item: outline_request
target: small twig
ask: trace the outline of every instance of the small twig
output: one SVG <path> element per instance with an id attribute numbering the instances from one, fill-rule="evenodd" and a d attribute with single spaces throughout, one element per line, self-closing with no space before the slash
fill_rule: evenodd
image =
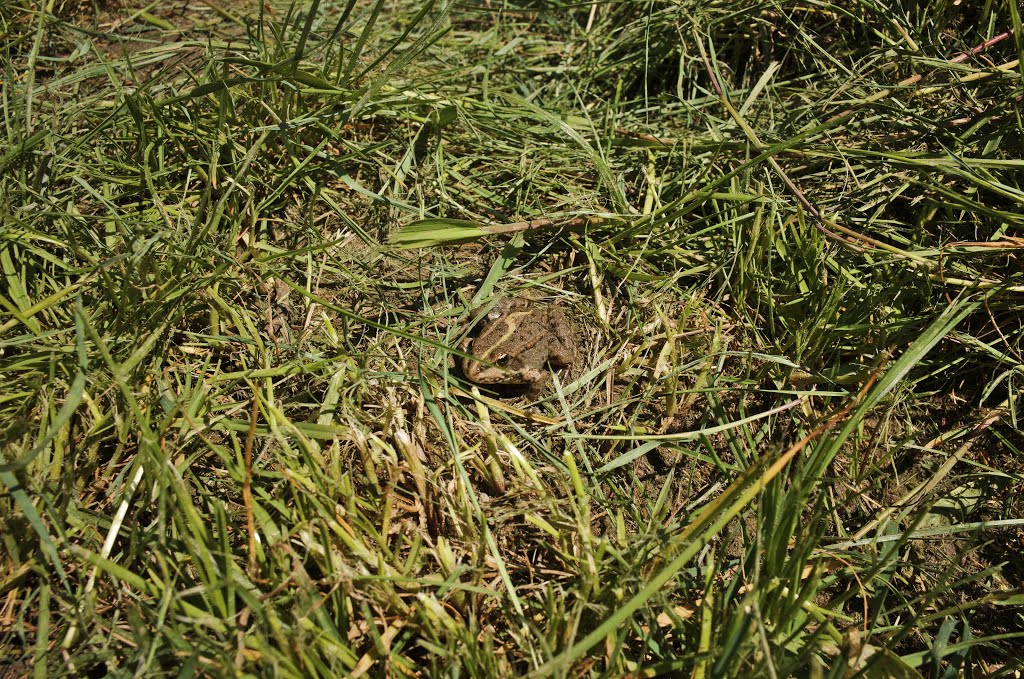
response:
<path id="1" fill-rule="evenodd" d="M 485 225 L 480 228 L 491 234 L 509 234 L 555 226 L 565 229 L 578 228 L 590 225 L 599 225 L 604 219 L 600 217 L 587 216 L 574 218 L 561 222 L 557 222 L 549 218 L 542 218 L 507 224 Z"/>
<path id="2" fill-rule="evenodd" d="M 1010 30 L 992 38 L 950 59 L 950 63 L 960 63 L 1013 35 L 1013 31 Z"/>

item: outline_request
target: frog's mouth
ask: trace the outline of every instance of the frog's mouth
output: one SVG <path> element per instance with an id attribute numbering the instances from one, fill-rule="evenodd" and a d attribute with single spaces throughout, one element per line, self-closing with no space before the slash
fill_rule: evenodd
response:
<path id="1" fill-rule="evenodd" d="M 476 387 L 482 391 L 490 392 L 499 398 L 513 398 L 524 395 L 534 395 L 542 391 L 543 387 L 547 380 L 543 380 L 538 383 L 525 379 L 519 379 L 515 376 L 520 373 L 524 366 L 520 360 L 505 356 L 499 359 L 473 360 L 472 363 L 478 366 L 486 366 L 503 375 L 501 380 L 476 381 L 467 374 L 465 365 L 460 362 L 458 366 L 460 377 L 471 385 Z"/>

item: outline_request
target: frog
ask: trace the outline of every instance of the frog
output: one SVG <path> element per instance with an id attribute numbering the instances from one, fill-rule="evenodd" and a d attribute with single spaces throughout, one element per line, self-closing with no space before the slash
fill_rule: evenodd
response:
<path id="1" fill-rule="evenodd" d="M 462 358 L 463 373 L 469 380 L 478 384 L 511 387 L 526 389 L 528 395 L 539 395 L 549 378 L 548 366 L 558 369 L 568 367 L 575 362 L 577 351 L 576 333 L 558 305 L 541 305 L 524 298 L 505 298 L 496 303 L 481 322 L 482 328 L 476 337 L 468 341 L 464 347 L 473 357 Z"/>

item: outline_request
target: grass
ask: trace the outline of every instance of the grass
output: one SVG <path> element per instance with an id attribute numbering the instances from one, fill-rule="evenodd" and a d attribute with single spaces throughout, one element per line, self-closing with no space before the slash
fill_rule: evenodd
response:
<path id="1" fill-rule="evenodd" d="M 570 2 L 312 2 L 301 5 L 64 3 L 0 0 L 2 147 L 0 151 L 0 423 L 0 676 L 390 676 L 407 674 L 489 676 L 1015 676 L 1024 644 L 1021 542 L 1024 197 L 1020 10 L 1013 1 L 800 3 L 777 0 Z M 477 309 L 517 293 L 562 306 L 580 334 L 581 357 L 536 400 L 468 384 L 456 366 Z"/>

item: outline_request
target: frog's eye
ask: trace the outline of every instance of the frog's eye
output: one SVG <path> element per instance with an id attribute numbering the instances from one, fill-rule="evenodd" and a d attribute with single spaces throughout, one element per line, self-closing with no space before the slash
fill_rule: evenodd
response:
<path id="1" fill-rule="evenodd" d="M 487 314 L 488 320 L 494 321 L 498 319 L 503 315 L 501 309 L 500 311 L 497 307 L 493 307 Z"/>

